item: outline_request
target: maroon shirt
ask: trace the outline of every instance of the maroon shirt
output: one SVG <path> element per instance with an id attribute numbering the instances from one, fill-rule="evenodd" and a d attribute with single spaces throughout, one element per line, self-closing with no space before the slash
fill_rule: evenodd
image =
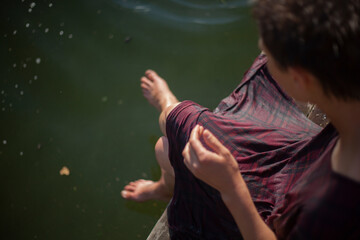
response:
<path id="1" fill-rule="evenodd" d="M 296 230 L 298 216 L 304 219 L 300 209 L 296 216 L 292 212 L 293 207 L 285 208 L 292 203 L 302 195 L 301 191 L 293 193 L 293 190 L 298 188 L 299 179 L 306 179 L 309 169 L 320 161 L 326 153 L 332 149 L 337 133 L 331 125 L 323 130 L 308 119 L 297 107 L 293 100 L 284 93 L 270 75 L 266 67 L 266 57 L 262 55 L 255 60 L 253 65 L 245 75 L 241 84 L 234 90 L 232 94 L 221 102 L 214 112 L 191 101 L 185 101 L 178 105 L 169 115 L 166 122 L 167 134 L 169 142 L 169 158 L 175 173 L 175 185 L 173 198 L 168 208 L 168 220 L 170 232 L 172 239 L 242 239 L 241 234 L 232 216 L 224 204 L 218 191 L 193 176 L 183 163 L 182 151 L 189 138 L 191 131 L 196 124 L 200 124 L 211 131 L 230 151 L 237 161 L 243 177 L 249 189 L 253 201 L 262 218 L 283 238 L 297 234 Z M 312 229 L 308 225 L 309 233 L 303 230 L 305 238 L 312 235 Z M 319 190 L 310 188 L 314 185 L 310 183 L 309 193 Z M 359 198 L 354 198 L 356 202 L 360 206 Z M 358 196 L 358 192 L 352 194 Z M 293 224 L 289 223 L 290 218 Z M 297 235 L 301 239 L 302 235 Z"/>

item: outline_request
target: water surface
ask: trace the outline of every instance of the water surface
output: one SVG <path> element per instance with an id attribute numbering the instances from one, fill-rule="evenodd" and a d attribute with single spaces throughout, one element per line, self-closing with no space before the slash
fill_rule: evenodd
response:
<path id="1" fill-rule="evenodd" d="M 153 201 L 139 204 L 121 200 L 120 191 L 127 182 L 140 178 L 158 179 L 160 173 L 154 155 L 153 149 L 157 138 L 161 136 L 157 123 L 158 114 L 141 95 L 139 80 L 145 70 L 151 68 L 167 79 L 170 86 L 180 100 L 190 99 L 210 108 L 214 108 L 220 100 L 230 93 L 258 53 L 257 44 L 257 33 L 246 1 L 173 0 L 169 1 L 96 0 L 40 0 L 8 0 L 2 2 L 0 44 L 1 48 L 0 109 L 0 164 L 2 171 L 1 178 L 1 236 L 7 239 L 145 239 L 165 207 L 164 203 Z M 63 167 L 68 170 L 68 175 L 59 174 Z"/>

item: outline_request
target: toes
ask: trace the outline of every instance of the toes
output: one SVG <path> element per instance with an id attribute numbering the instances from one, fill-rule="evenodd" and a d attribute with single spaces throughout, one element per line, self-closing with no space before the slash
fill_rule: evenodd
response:
<path id="1" fill-rule="evenodd" d="M 145 76 L 151 80 L 155 80 L 156 78 L 160 78 L 156 72 L 152 70 L 148 70 L 145 72 Z"/>
<path id="2" fill-rule="evenodd" d="M 132 199 L 133 197 L 131 193 L 127 191 L 123 190 L 122 192 L 121 190 L 121 196 L 125 199 Z"/>
<path id="3" fill-rule="evenodd" d="M 141 83 L 144 83 L 149 85 L 153 84 L 153 81 L 146 77 L 142 77 L 141 79 Z"/>
<path id="4" fill-rule="evenodd" d="M 129 191 L 134 191 L 136 189 L 136 185 L 128 185 L 124 187 L 124 190 Z"/>
<path id="5" fill-rule="evenodd" d="M 145 90 L 149 91 L 151 88 L 151 86 L 149 84 L 145 83 L 141 83 L 140 85 L 143 90 Z"/>

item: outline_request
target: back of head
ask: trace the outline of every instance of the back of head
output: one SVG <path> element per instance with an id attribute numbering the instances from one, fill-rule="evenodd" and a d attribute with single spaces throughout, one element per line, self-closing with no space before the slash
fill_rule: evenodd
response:
<path id="1" fill-rule="evenodd" d="M 302 67 L 310 72 L 318 78 L 326 94 L 345 100 L 360 100 L 360 0 L 270 0 L 256 0 L 254 11 L 254 15 L 258 22 L 260 33 L 263 43 L 281 67 L 285 69 L 290 66 L 295 67 Z"/>

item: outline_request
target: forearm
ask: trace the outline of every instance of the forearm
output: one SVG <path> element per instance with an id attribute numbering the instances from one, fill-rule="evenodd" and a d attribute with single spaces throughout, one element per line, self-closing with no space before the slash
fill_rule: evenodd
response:
<path id="1" fill-rule="evenodd" d="M 265 239 L 267 240 L 276 239 L 275 235 L 269 227 L 265 223 L 260 216 L 252 200 L 248 189 L 240 174 L 237 177 L 239 180 L 237 185 L 231 190 L 221 193 L 223 201 L 231 213 L 235 220 L 245 240 L 254 239 Z"/>

